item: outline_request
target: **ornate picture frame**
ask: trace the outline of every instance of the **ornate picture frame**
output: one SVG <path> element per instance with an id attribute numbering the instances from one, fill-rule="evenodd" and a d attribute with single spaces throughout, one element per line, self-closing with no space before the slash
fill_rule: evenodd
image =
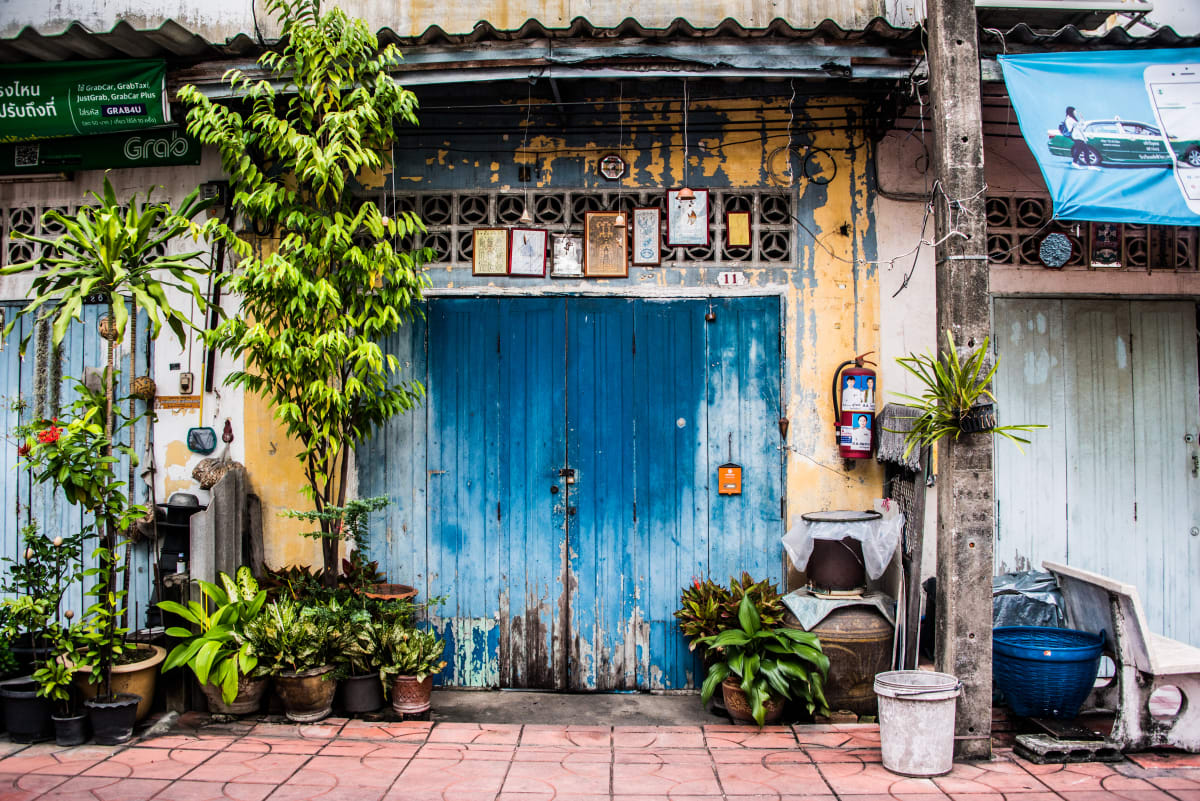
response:
<path id="1" fill-rule="evenodd" d="M 661 264 L 662 252 L 661 221 L 661 210 L 656 207 L 637 207 L 632 210 L 632 263 L 636 266 L 657 266 Z"/>
<path id="2" fill-rule="evenodd" d="M 584 274 L 588 277 L 628 277 L 627 241 L 627 228 L 616 224 L 616 220 L 621 214 L 615 211 L 586 212 L 584 227 Z"/>
<path id="3" fill-rule="evenodd" d="M 709 196 L 708 190 L 698 189 L 693 191 L 694 197 L 689 200 L 680 200 L 679 195 L 681 190 L 667 190 L 668 246 L 708 246 L 710 242 L 710 231 L 708 222 Z"/>
<path id="4" fill-rule="evenodd" d="M 476 276 L 503 276 L 508 274 L 509 266 L 509 231 L 504 228 L 474 228 L 473 232 L 472 255 L 472 274 Z"/>
<path id="5" fill-rule="evenodd" d="M 512 228 L 510 234 L 508 275 L 515 277 L 545 277 L 546 250 L 548 231 L 544 229 L 520 228 Z"/>

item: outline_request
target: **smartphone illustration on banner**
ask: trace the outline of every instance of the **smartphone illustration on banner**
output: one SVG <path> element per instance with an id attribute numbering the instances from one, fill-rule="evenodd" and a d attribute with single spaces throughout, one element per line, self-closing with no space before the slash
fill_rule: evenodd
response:
<path id="1" fill-rule="evenodd" d="M 1170 153 L 1173 175 L 1190 210 L 1200 215 L 1200 64 L 1149 65 L 1144 71 L 1144 82 L 1156 120 Z"/>

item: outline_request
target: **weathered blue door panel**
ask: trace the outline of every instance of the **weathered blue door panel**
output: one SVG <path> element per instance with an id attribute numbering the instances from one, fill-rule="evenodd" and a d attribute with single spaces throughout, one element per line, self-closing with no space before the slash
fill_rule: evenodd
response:
<path id="1" fill-rule="evenodd" d="M 428 523 L 428 584 L 432 592 L 448 595 L 445 603 L 434 611 L 447 639 L 448 667 L 443 679 L 446 683 L 483 686 L 498 684 L 496 612 L 499 595 L 497 565 L 499 527 L 496 518 L 498 490 L 496 451 L 500 440 L 499 373 L 499 318 L 497 301 L 447 300 L 430 304 L 428 327 L 429 368 Z"/>
<path id="2" fill-rule="evenodd" d="M 782 533 L 783 462 L 779 430 L 781 361 L 779 302 L 778 297 L 729 298 L 714 302 L 715 321 L 708 328 L 708 441 L 709 475 L 715 477 L 717 467 L 730 460 L 743 466 L 743 494 L 721 496 L 712 490 L 709 529 L 711 575 L 719 581 L 747 570 L 754 578 L 782 579 L 782 552 L 778 541 Z"/>
<path id="3" fill-rule="evenodd" d="M 782 464 L 777 423 L 780 372 L 778 300 L 743 298 L 714 302 L 717 322 L 705 324 L 708 301 L 546 297 L 431 300 L 427 334 L 415 325 L 406 339 L 387 344 L 390 352 L 409 358 L 415 377 L 428 376 L 426 408 L 394 420 L 364 452 L 359 474 L 363 494 L 389 494 L 396 503 L 381 513 L 371 540 L 393 580 L 410 581 L 432 595 L 447 595 L 434 620 L 448 639 L 444 684 L 601 690 L 696 687 L 702 676 L 673 619 L 681 587 L 700 576 L 722 580 L 743 570 L 778 581 Z M 733 459 L 745 467 L 744 495 L 716 496 L 716 467 L 728 460 L 731 441 Z"/>
<path id="4" fill-rule="evenodd" d="M 565 299 L 544 298 L 500 303 L 500 391 L 499 496 L 495 510 L 500 529 L 498 607 L 500 681 L 504 687 L 565 688 L 566 670 L 563 658 L 567 631 L 563 590 L 566 487 L 559 475 L 565 460 L 564 367 Z"/>
<path id="5" fill-rule="evenodd" d="M 633 519 L 635 410 L 632 402 L 634 301 L 593 298 L 573 300 L 569 307 L 567 333 L 567 467 L 575 471 L 574 483 L 568 485 L 570 659 L 569 686 L 573 689 L 631 689 L 636 683 L 636 564 L 637 544 Z"/>
<path id="6" fill-rule="evenodd" d="M 698 666 L 674 620 L 681 588 L 697 576 L 707 575 L 710 478 L 705 442 L 707 437 L 705 303 L 701 301 L 640 301 L 636 319 L 637 348 L 633 388 L 636 412 L 637 538 L 642 552 L 636 575 L 643 628 L 643 652 L 638 679 L 639 689 L 696 687 Z"/>
<path id="7" fill-rule="evenodd" d="M 418 316 L 407 326 L 389 337 L 381 346 L 385 353 L 396 356 L 400 372 L 396 380 L 419 381 L 426 389 L 425 402 L 408 413 L 394 418 L 364 444 L 356 455 L 359 466 L 359 497 L 387 496 L 392 505 L 372 514 L 370 527 L 372 538 L 369 544 L 369 558 L 378 561 L 389 582 L 407 584 L 419 589 L 423 597 L 439 593 L 439 588 L 427 582 L 427 525 L 428 519 L 427 482 L 428 365 L 426 346 L 427 319 Z"/>

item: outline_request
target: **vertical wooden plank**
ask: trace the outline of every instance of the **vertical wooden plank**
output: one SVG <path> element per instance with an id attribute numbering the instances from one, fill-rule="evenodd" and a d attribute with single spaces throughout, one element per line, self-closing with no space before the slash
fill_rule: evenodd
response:
<path id="1" fill-rule="evenodd" d="M 994 551 L 996 573 L 1039 569 L 1043 560 L 1067 561 L 1067 425 L 1068 409 L 1066 389 L 1068 368 L 1063 335 L 1063 302 L 1058 299 L 996 299 L 994 311 L 994 345 L 999 361 L 994 387 L 1000 424 L 1035 423 L 1050 426 L 1032 433 L 1022 455 L 1016 444 L 1001 437 L 995 437 L 995 471 L 997 514 L 997 533 Z"/>
<path id="2" fill-rule="evenodd" d="M 377 560 L 389 582 L 408 584 L 418 589 L 424 599 L 437 590 L 428 586 L 426 567 L 426 426 L 429 409 L 427 393 L 420 405 L 406 413 L 393 418 L 367 441 L 358 455 L 357 467 L 361 497 L 387 496 L 392 504 L 372 514 L 367 552 L 370 559 Z M 417 381 L 428 387 L 426 348 L 426 319 L 419 316 L 380 344 L 385 353 L 395 356 L 399 364 L 399 374 L 392 377 L 392 381 Z"/>
<path id="3" fill-rule="evenodd" d="M 718 582 L 746 570 L 757 580 L 768 579 L 783 587 L 779 540 L 783 533 L 781 439 L 778 427 L 780 382 L 779 305 L 778 298 L 726 298 L 713 303 L 717 319 L 706 327 L 708 339 L 708 470 L 710 486 L 709 572 Z M 728 460 L 743 465 L 743 490 L 741 495 L 717 496 L 714 470 Z"/>
<path id="4" fill-rule="evenodd" d="M 1141 556 L 1134 532 L 1134 477 L 1121 471 L 1134 449 L 1134 434 L 1128 417 L 1133 398 L 1129 335 L 1130 331 L 1129 304 L 1124 302 L 1082 301 L 1065 304 L 1064 334 L 1067 350 L 1067 402 L 1071 411 L 1066 420 L 1067 442 L 1067 557 L 1069 563 L 1123 581 L 1136 582 Z"/>
<path id="5" fill-rule="evenodd" d="M 429 584 L 432 592 L 448 595 L 446 604 L 437 610 L 437 620 L 447 640 L 446 657 L 450 663 L 443 677 L 444 683 L 466 686 L 495 685 L 499 675 L 495 652 L 489 652 L 490 628 L 495 626 L 495 599 L 488 600 L 487 564 L 488 538 L 495 536 L 494 513 L 497 500 L 495 455 L 498 439 L 498 303 L 493 300 L 443 300 L 431 305 L 429 327 L 431 414 L 429 444 Z"/>
<path id="6" fill-rule="evenodd" d="M 1195 307 L 1191 302 L 1133 302 L 1131 306 L 1133 401 L 1130 411 L 1134 436 L 1133 462 L 1137 509 L 1136 523 L 1126 537 L 1134 564 L 1130 566 L 1152 631 L 1200 646 L 1200 593 L 1196 578 L 1200 573 L 1200 538 L 1190 532 L 1200 524 L 1200 478 L 1196 477 L 1193 459 L 1198 453 L 1196 439 L 1200 432 Z"/>
<path id="7" fill-rule="evenodd" d="M 571 301 L 567 327 L 568 349 L 566 386 L 568 463 L 576 472 L 576 480 L 568 492 L 568 501 L 577 511 L 568 517 L 570 628 L 569 686 L 573 689 L 632 689 L 636 668 L 635 638 L 626 634 L 630 626 L 636 626 L 634 572 L 636 553 L 633 533 L 633 412 L 632 408 L 633 302 L 628 300 L 581 298 Z"/>
<path id="8" fill-rule="evenodd" d="M 701 679 L 698 663 L 680 632 L 673 617 L 682 587 L 697 577 L 707 575 L 709 524 L 708 404 L 706 397 L 706 336 L 704 316 L 707 306 L 702 300 L 666 301 L 643 300 L 636 303 L 635 329 L 638 345 L 634 363 L 634 406 L 636 421 L 637 562 L 635 575 L 640 619 L 646 635 L 640 640 L 641 656 L 637 681 L 638 689 L 674 689 L 698 686 Z"/>
<path id="9" fill-rule="evenodd" d="M 500 436 L 497 447 L 499 496 L 495 513 L 500 535 L 491 557 L 499 566 L 488 575 L 489 591 L 498 601 L 500 684 L 506 687 L 542 688 L 555 686 L 554 655 L 565 653 L 561 601 L 567 486 L 558 474 L 565 461 L 564 361 L 566 300 L 559 298 L 512 298 L 500 300 Z"/>

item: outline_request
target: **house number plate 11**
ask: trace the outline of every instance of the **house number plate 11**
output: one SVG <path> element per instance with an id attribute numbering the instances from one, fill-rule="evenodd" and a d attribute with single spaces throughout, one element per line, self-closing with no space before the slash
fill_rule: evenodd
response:
<path id="1" fill-rule="evenodd" d="M 743 286 L 747 284 L 746 276 L 741 272 L 720 272 L 718 275 L 718 284 L 722 286 Z"/>

